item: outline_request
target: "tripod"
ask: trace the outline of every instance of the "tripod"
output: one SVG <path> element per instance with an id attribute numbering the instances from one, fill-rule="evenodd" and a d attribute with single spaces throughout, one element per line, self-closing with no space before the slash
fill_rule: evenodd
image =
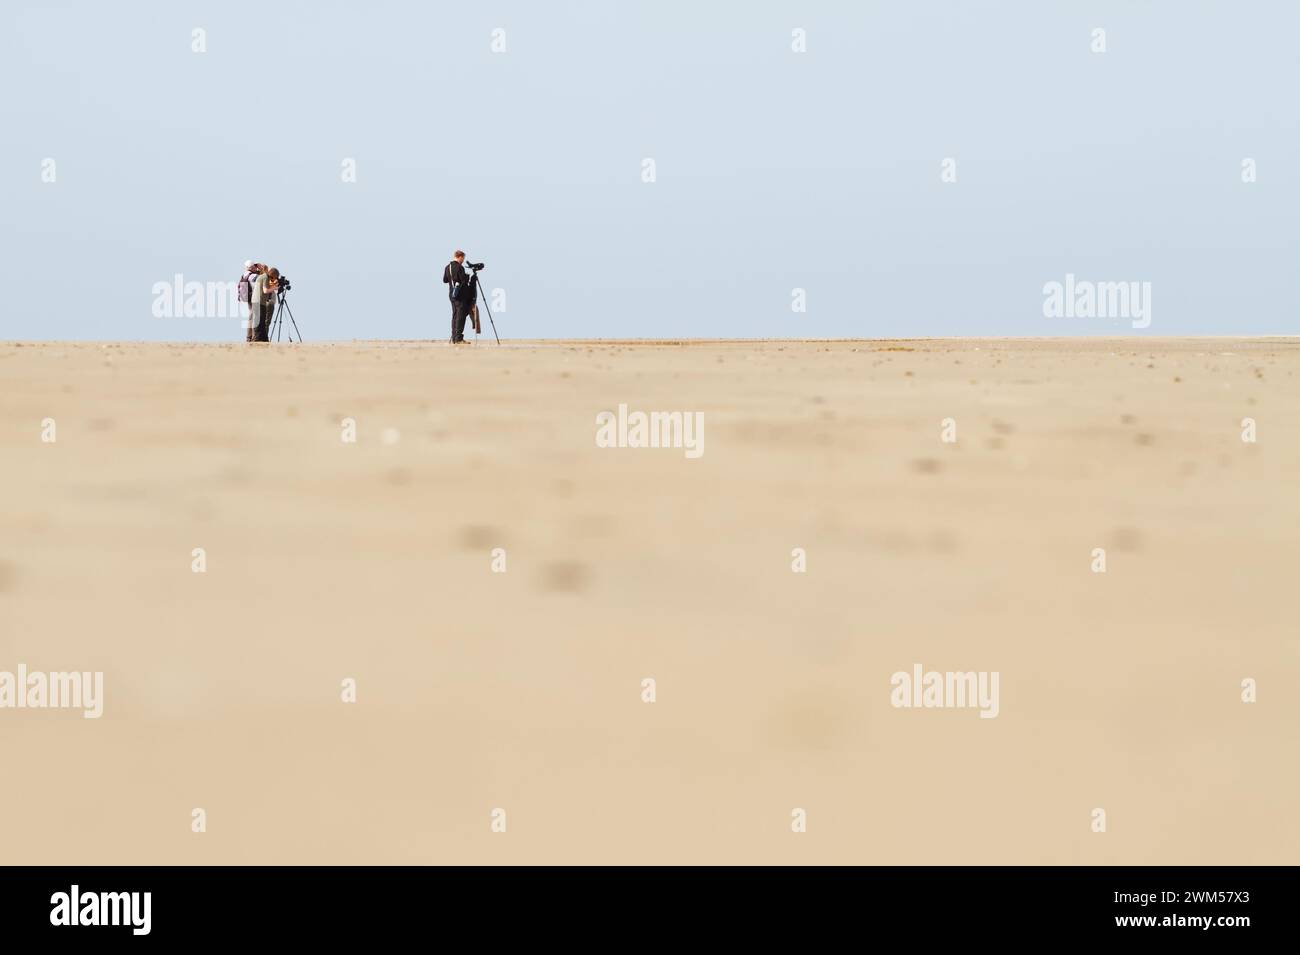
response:
<path id="1" fill-rule="evenodd" d="M 474 282 L 482 299 L 484 307 L 487 312 L 489 319 L 497 344 L 500 345 L 500 340 L 495 327 L 495 323 L 487 301 L 486 295 L 477 281 L 478 277 L 476 269 L 474 277 Z"/>
<path id="2" fill-rule="evenodd" d="M 287 291 L 279 292 L 277 309 L 268 331 L 267 340 L 279 341 L 281 332 L 285 331 L 283 325 L 283 316 L 287 313 L 293 329 L 287 332 L 290 344 L 294 341 L 294 336 L 296 332 L 298 343 L 302 343 L 302 337 L 291 310 L 287 304 Z"/>

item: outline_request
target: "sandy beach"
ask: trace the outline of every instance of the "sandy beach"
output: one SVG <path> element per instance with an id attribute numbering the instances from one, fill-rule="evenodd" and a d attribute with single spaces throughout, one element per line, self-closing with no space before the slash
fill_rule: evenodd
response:
<path id="1" fill-rule="evenodd" d="M 49 707 L 0 708 L 0 854 L 7 863 L 848 863 L 1247 864 L 1300 862 L 1300 655 L 1295 618 L 1300 532 L 1300 344 L 1294 339 L 1122 339 L 696 342 L 345 343 L 272 346 L 0 342 L 0 671 L 103 672 L 102 715 Z M 891 676 L 923 670 L 998 673 L 998 711 L 894 706 Z M 597 446 L 597 415 L 619 409 L 702 415 L 702 450 Z"/>

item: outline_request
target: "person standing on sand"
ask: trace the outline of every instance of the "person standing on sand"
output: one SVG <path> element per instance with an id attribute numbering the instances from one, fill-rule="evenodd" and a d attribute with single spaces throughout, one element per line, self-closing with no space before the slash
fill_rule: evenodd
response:
<path id="1" fill-rule="evenodd" d="M 250 342 L 268 342 L 270 325 L 274 303 L 274 294 L 275 284 L 279 274 L 276 268 L 266 269 L 264 266 L 253 285 L 251 301 L 252 305 L 250 320 L 256 322 L 255 328 L 250 329 Z"/>
<path id="2" fill-rule="evenodd" d="M 280 282 L 280 274 L 278 268 L 270 267 L 267 272 L 266 295 L 263 307 L 262 325 L 264 336 L 263 340 L 269 342 L 269 336 L 274 314 Z"/>
<path id="3" fill-rule="evenodd" d="M 256 333 L 260 318 L 260 309 L 254 306 L 252 296 L 257 279 L 261 273 L 265 271 L 265 266 L 248 260 L 244 264 L 244 270 L 239 282 L 239 300 L 244 309 L 244 322 L 246 330 L 246 342 L 252 342 L 256 340 Z"/>
<path id="4" fill-rule="evenodd" d="M 466 253 L 458 249 L 454 254 L 452 260 L 444 270 L 443 283 L 449 285 L 449 298 L 452 309 L 452 326 L 451 343 L 462 344 L 466 343 L 463 333 L 467 318 L 474 303 L 471 297 L 473 290 L 467 279 L 463 265 Z"/>

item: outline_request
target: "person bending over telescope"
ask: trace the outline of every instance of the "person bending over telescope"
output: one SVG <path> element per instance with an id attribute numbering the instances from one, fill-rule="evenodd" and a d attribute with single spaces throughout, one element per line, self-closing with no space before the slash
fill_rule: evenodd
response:
<path id="1" fill-rule="evenodd" d="M 276 297 L 279 287 L 280 274 L 277 268 L 271 267 L 258 275 L 252 289 L 252 309 L 258 322 L 255 336 L 252 340 L 256 342 L 269 342 L 269 334 L 274 312 Z"/>

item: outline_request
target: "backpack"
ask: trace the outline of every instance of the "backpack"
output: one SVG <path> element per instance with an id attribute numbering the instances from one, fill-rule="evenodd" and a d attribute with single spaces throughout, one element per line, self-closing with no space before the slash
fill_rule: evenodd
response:
<path id="1" fill-rule="evenodd" d="M 245 271 L 241 277 L 238 284 L 238 301 L 242 303 L 251 303 L 251 290 L 252 292 L 251 282 L 252 272 Z"/>

